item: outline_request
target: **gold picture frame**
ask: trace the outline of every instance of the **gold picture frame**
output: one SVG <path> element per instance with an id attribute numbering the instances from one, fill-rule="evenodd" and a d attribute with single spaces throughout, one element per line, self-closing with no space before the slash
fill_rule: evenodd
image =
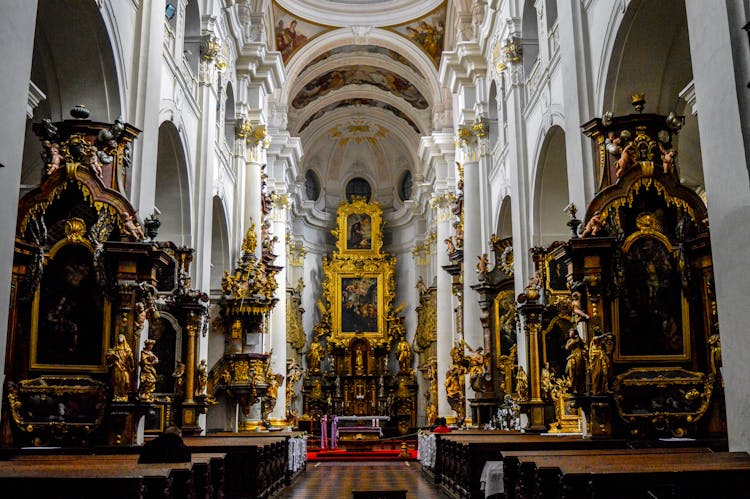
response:
<path id="1" fill-rule="evenodd" d="M 616 338 L 613 360 L 617 362 L 647 361 L 652 362 L 675 362 L 688 361 L 692 359 L 690 328 L 690 306 L 679 282 L 671 282 L 669 288 L 680 287 L 679 298 L 675 296 L 669 298 L 677 301 L 672 306 L 679 304 L 680 311 L 673 316 L 665 315 L 660 318 L 664 337 L 664 343 L 668 345 L 676 340 L 680 340 L 681 348 L 680 353 L 628 353 L 624 351 L 623 331 L 621 329 L 621 308 L 628 303 L 617 297 L 611 301 L 612 331 Z M 659 231 L 649 228 L 645 228 L 630 235 L 625 241 L 622 247 L 623 254 L 627 257 L 631 250 L 638 251 L 637 245 L 653 245 L 663 250 L 663 253 L 673 258 L 667 267 L 672 273 L 672 280 L 677 281 L 677 274 L 674 268 L 677 261 L 675 250 L 666 236 Z M 633 260 L 643 264 L 647 276 L 655 275 L 654 279 L 646 278 L 640 280 L 639 286 L 628 286 L 628 293 L 634 293 L 637 287 L 642 287 L 654 299 L 664 285 L 664 279 L 659 277 L 658 262 L 637 256 Z M 659 308 L 644 308 L 638 316 L 640 323 L 639 331 L 647 331 L 646 317 L 659 313 Z M 675 316 L 679 317 L 681 324 L 676 325 Z M 628 339 L 631 343 L 636 340 Z M 653 319 L 651 322 L 660 322 Z"/>
<path id="2" fill-rule="evenodd" d="M 375 201 L 368 202 L 364 197 L 354 197 L 350 203 L 343 203 L 339 206 L 337 220 L 337 228 L 331 232 L 337 237 L 337 250 L 340 255 L 348 254 L 366 256 L 370 255 L 376 256 L 381 254 L 382 244 L 382 207 Z"/>
<path id="3" fill-rule="evenodd" d="M 567 281 L 567 276 L 568 270 L 566 262 L 560 258 L 555 258 L 554 254 L 546 254 L 544 258 L 545 274 L 545 287 L 547 291 L 553 295 L 570 295 L 570 290 Z"/>
<path id="4" fill-rule="evenodd" d="M 57 291 L 55 307 L 51 306 L 50 300 L 53 293 L 44 293 L 45 279 L 55 279 L 55 272 L 62 273 L 93 288 L 93 261 L 90 266 L 82 265 L 75 259 L 84 254 L 93 259 L 93 249 L 90 243 L 84 239 L 65 239 L 60 241 L 51 248 L 45 260 L 45 274 L 35 292 L 31 312 L 31 319 L 29 365 L 32 370 L 103 373 L 107 372 L 106 358 L 111 330 L 111 304 L 105 295 L 93 292 L 81 293 L 91 300 L 100 299 L 101 324 L 95 324 L 90 321 L 92 311 L 90 307 L 75 304 L 74 293 L 70 286 L 63 292 Z M 61 262 L 54 260 L 61 256 Z M 69 261 L 64 265 L 66 257 Z M 59 263 L 60 268 L 55 267 Z"/>
<path id="5" fill-rule="evenodd" d="M 337 248 L 330 260 L 323 258 L 323 297 L 326 304 L 325 308 L 330 316 L 330 340 L 335 344 L 348 345 L 352 338 L 364 336 L 372 345 L 389 342 L 389 321 L 393 315 L 393 302 L 395 298 L 395 258 L 382 252 L 382 210 L 378 202 L 355 197 L 351 202 L 340 203 L 337 214 L 337 228 L 331 232 L 337 237 Z M 361 226 L 369 226 L 365 234 L 358 234 L 352 239 L 352 224 L 365 221 Z M 353 249 L 351 243 L 360 237 L 367 243 Z"/>

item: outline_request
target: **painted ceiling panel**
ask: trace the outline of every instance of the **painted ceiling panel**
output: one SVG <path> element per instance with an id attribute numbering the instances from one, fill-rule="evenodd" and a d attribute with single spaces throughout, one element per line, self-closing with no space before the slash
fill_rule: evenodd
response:
<path id="1" fill-rule="evenodd" d="M 406 100 L 409 104 L 417 109 L 426 109 L 430 104 L 416 87 L 405 79 L 391 71 L 379 67 L 356 65 L 358 66 L 343 66 L 323 74 L 310 82 L 297 94 L 292 102 L 293 108 L 300 109 L 308 105 L 317 98 L 348 85 L 359 85 L 366 84 L 373 85 Z"/>

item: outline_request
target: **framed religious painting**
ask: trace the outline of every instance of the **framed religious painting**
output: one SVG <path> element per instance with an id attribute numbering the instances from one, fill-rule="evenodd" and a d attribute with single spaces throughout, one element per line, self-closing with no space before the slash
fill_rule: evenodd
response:
<path id="1" fill-rule="evenodd" d="M 60 371 L 106 372 L 106 353 L 109 343 L 111 312 L 111 306 L 105 295 L 100 292 L 93 262 L 93 249 L 86 239 L 75 243 L 61 241 L 50 250 L 41 281 L 34 297 L 32 309 L 30 352 L 30 367 L 34 369 Z"/>
<path id="2" fill-rule="evenodd" d="M 337 281 L 337 288 L 336 315 L 339 319 L 338 324 L 334 325 L 335 331 L 343 335 L 356 335 L 360 334 L 369 335 L 378 334 L 384 330 L 383 298 L 382 273 L 369 273 L 367 274 L 340 274 Z"/>
<path id="3" fill-rule="evenodd" d="M 613 331 L 616 337 L 614 361 L 687 361 L 691 359 L 689 304 L 684 294 L 676 252 L 666 237 L 658 232 L 652 231 L 648 233 L 637 232 L 628 237 L 623 245 L 623 275 L 624 285 L 620 294 L 612 303 Z"/>
<path id="4" fill-rule="evenodd" d="M 343 203 L 338 212 L 337 228 L 333 232 L 337 239 L 337 248 L 340 254 L 353 254 L 362 256 L 379 255 L 382 247 L 382 210 L 377 202 L 367 202 L 365 198 L 354 197 L 351 203 Z"/>

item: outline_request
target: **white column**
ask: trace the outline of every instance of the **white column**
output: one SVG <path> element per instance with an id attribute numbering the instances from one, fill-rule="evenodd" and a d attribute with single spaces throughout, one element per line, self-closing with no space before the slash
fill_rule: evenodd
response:
<path id="1" fill-rule="evenodd" d="M 271 363 L 273 372 L 285 376 L 278 389 L 276 403 L 270 415 L 274 419 L 286 419 L 286 370 L 287 348 L 286 334 L 287 296 L 286 290 L 287 276 L 287 259 L 286 240 L 287 208 L 288 202 L 285 195 L 276 197 L 271 214 L 272 223 L 271 230 L 272 237 L 278 237 L 273 251 L 276 256 L 276 265 L 283 267 L 276 276 L 278 287 L 274 295 L 278 300 L 271 313 L 271 327 L 270 334 L 272 352 Z"/>
<path id="2" fill-rule="evenodd" d="M 132 168 L 130 172 L 130 201 L 142 217 L 152 213 L 155 202 L 156 170 L 158 148 L 159 114 L 161 95 L 161 77 L 164 28 L 164 1 L 143 2 L 139 12 L 135 46 L 137 64 L 134 71 L 131 86 L 133 96 L 130 101 L 129 115 L 124 118 L 143 131 L 134 144 L 134 150 Z"/>
<path id="3" fill-rule="evenodd" d="M 741 1 L 714 2 L 708 10 L 704 2 L 687 0 L 686 6 L 704 175 L 706 186 L 723 361 L 729 446 L 730 451 L 750 451 L 750 372 L 746 364 L 750 356 L 750 340 L 747 333 L 747 325 L 750 321 L 750 288 L 745 274 L 747 249 L 750 245 L 750 186 L 748 152 L 749 148 L 750 110 L 747 82 L 750 78 L 750 51 L 747 35 L 742 29 L 747 20 Z"/>
<path id="4" fill-rule="evenodd" d="M 3 33 L 3 42 L 0 46 L 0 59 L 3 63 L 4 76 L 0 82 L 0 91 L 3 97 L 0 101 L 0 114 L 4 119 L 3 131 L 0 135 L 0 197 L 3 201 L 0 213 L 0 399 L 2 399 L 5 374 L 5 355 L 7 346 L 8 320 L 11 275 L 13 263 L 15 235 L 26 119 L 26 109 L 28 100 L 37 7 L 37 0 L 12 0 L 5 3 L 6 15 L 0 17 L 0 33 Z"/>
<path id="5" fill-rule="evenodd" d="M 446 388 L 446 374 L 451 365 L 451 358 L 450 351 L 452 347 L 454 331 L 453 298 L 452 293 L 452 278 L 442 267 L 450 264 L 447 250 L 443 242 L 451 236 L 451 229 L 452 215 L 451 210 L 452 204 L 446 192 L 437 198 L 435 203 L 437 226 L 437 333 L 436 347 L 437 355 L 437 388 L 438 396 L 437 405 L 438 415 L 443 417 L 452 416 L 453 412 L 448 402 Z"/>
<path id="6" fill-rule="evenodd" d="M 580 125 L 593 117 L 593 106 L 591 102 L 591 68 L 586 56 L 585 17 L 582 4 L 579 0 L 559 0 L 558 5 L 558 32 L 560 36 L 560 68 L 563 84 L 562 102 L 564 102 L 566 159 L 567 165 L 569 198 L 579 209 L 584 211 L 589 201 L 593 198 L 596 187 L 593 167 L 595 163 L 589 139 L 580 132 Z"/>
<path id="7" fill-rule="evenodd" d="M 258 162 L 259 146 L 251 148 L 251 154 L 248 161 L 245 162 L 245 183 L 244 187 L 245 191 L 245 199 L 243 220 L 243 224 L 246 228 L 243 233 L 243 237 L 252 224 L 255 224 L 255 233 L 257 241 L 261 241 L 261 226 L 263 222 L 262 206 L 261 177 L 262 164 Z M 260 258 L 262 249 L 260 242 L 255 249 L 256 258 Z"/>
<path id="8" fill-rule="evenodd" d="M 480 190 L 480 166 L 479 157 L 485 147 L 486 135 L 474 129 L 465 144 L 465 151 L 463 169 L 464 173 L 463 206 L 464 229 L 463 250 L 463 336 L 467 344 L 473 349 L 484 346 L 483 328 L 479 319 L 481 311 L 478 302 L 478 294 L 470 287 L 478 283 L 476 269 L 477 257 L 483 253 L 482 240 L 482 214 Z M 467 417 L 471 415 L 469 400 L 476 396 L 474 391 L 471 387 L 467 373 L 466 386 L 466 411 Z"/>

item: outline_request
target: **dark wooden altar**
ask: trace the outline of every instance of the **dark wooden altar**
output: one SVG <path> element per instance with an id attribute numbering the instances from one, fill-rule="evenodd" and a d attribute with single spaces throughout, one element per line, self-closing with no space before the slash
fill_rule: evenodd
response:
<path id="1" fill-rule="evenodd" d="M 19 203 L 14 262 L 11 286 L 11 308 L 6 356 L 6 381 L 1 441 L 5 446 L 135 444 L 139 422 L 143 417 L 156 432 L 168 424 L 182 424 L 187 432 L 197 429 L 197 414 L 206 409 L 203 401 L 181 396 L 172 385 L 161 383 L 165 367 L 170 378 L 177 359 L 184 363 L 183 385 L 191 390 L 196 375 L 195 344 L 205 325 L 208 296 L 190 287 L 189 268 L 193 250 L 153 241 L 160 221 L 151 216 L 142 224 L 123 191 L 124 179 L 131 166 L 131 146 L 139 131 L 128 124 L 91 122 L 86 107 L 78 106 L 70 112 L 74 119 L 53 123 L 47 120 L 32 126 L 42 143 L 45 171 L 40 186 L 24 195 Z M 172 318 L 171 333 L 161 324 L 165 316 Z M 182 336 L 182 350 L 176 349 L 178 334 Z M 136 379 L 136 364 L 141 364 L 140 377 Z M 155 363 L 160 354 L 164 363 Z"/>
<path id="2" fill-rule="evenodd" d="M 600 437 L 627 436 L 693 436 L 725 434 L 725 425 L 719 337 L 706 207 L 699 195 L 681 184 L 673 145 L 682 123 L 681 117 L 638 113 L 626 116 L 597 118 L 583 125 L 584 133 L 594 140 L 598 161 L 596 167 L 599 190 L 587 208 L 583 225 L 572 208 L 570 215 L 571 240 L 532 250 L 537 274 L 519 300 L 529 339 L 530 393 L 529 399 L 530 429 L 543 429 L 552 423 L 549 395 L 554 394 L 586 412 L 590 434 Z M 642 109 L 642 96 L 634 96 L 634 104 Z"/>

